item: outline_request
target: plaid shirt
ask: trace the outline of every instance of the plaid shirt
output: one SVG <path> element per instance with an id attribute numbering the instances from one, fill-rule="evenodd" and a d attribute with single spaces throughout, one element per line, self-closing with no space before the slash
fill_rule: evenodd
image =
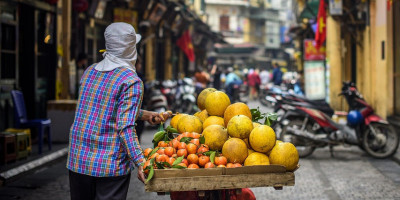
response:
<path id="1" fill-rule="evenodd" d="M 72 171 L 79 173 L 97 177 L 102 177 L 119 176 L 129 174 L 133 168 L 134 163 L 137 167 L 144 162 L 144 157 L 138 141 L 135 129 L 135 121 L 142 112 L 139 108 L 141 107 L 143 86 L 142 82 L 134 71 L 124 67 L 121 67 L 108 72 L 101 72 L 94 69 L 95 65 L 91 65 L 85 72 L 81 80 L 78 103 L 74 121 L 70 131 L 69 142 L 69 148 L 67 164 L 67 168 Z"/>

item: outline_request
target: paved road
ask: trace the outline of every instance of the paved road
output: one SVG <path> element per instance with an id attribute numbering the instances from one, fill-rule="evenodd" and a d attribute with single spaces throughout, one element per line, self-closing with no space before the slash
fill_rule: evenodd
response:
<path id="1" fill-rule="evenodd" d="M 380 160 L 374 159 L 369 157 L 363 152 L 356 147 L 335 147 L 334 157 L 331 157 L 328 149 L 319 149 L 309 158 L 300 160 L 300 168 L 295 172 L 296 178 L 296 185 L 292 187 L 284 187 L 283 190 L 277 191 L 272 188 L 251 188 L 258 199 L 330 199 L 334 200 L 339 199 L 400 199 L 400 165 L 390 159 Z M 64 200 L 69 199 L 69 186 L 65 160 L 57 164 L 27 176 L 7 186 L 0 188 L 0 199 L 24 199 L 31 200 L 51 199 Z M 128 199 L 135 200 L 164 199 L 169 199 L 169 196 L 158 196 L 154 193 L 148 193 L 144 192 L 143 184 L 136 179 L 136 170 L 132 175 L 128 197 Z M 151 139 L 155 129 L 147 129 L 142 138 L 142 144 L 143 148 L 149 148 Z M 249 104 L 252 109 L 258 106 L 263 110 L 266 110 L 257 103 L 253 102 Z"/>

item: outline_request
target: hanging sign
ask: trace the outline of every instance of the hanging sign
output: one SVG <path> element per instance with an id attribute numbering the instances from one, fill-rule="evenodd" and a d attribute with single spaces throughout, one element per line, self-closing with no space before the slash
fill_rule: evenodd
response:
<path id="1" fill-rule="evenodd" d="M 316 42 L 313 40 L 304 40 L 304 60 L 325 60 L 326 54 L 326 50 L 325 46 L 316 47 Z"/>
<path id="2" fill-rule="evenodd" d="M 329 10 L 331 15 L 342 15 L 343 13 L 343 4 L 342 0 L 329 0 Z"/>
<path id="3" fill-rule="evenodd" d="M 326 88 L 325 73 L 325 69 L 324 62 L 322 61 L 306 61 L 304 64 L 304 71 L 305 89 L 306 97 L 312 100 L 318 100 L 325 99 L 326 95 Z"/>

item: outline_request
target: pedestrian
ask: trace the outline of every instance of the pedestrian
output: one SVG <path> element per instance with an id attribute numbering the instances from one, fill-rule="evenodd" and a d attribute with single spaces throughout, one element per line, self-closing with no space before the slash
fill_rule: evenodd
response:
<path id="1" fill-rule="evenodd" d="M 259 75 L 256 73 L 254 69 L 250 69 L 247 78 L 248 76 L 248 84 L 250 88 L 249 98 L 250 100 L 254 100 L 254 98 L 258 96 L 258 90 L 257 88 L 261 82 Z"/>
<path id="2" fill-rule="evenodd" d="M 231 102 L 234 102 L 234 85 L 241 85 L 242 83 L 242 81 L 240 77 L 234 72 L 232 67 L 229 67 L 227 70 L 227 74 L 225 80 L 225 88 L 226 92 L 229 97 Z"/>
<path id="3" fill-rule="evenodd" d="M 265 69 L 264 69 L 260 72 L 260 76 L 259 74 L 261 80 L 261 84 L 263 85 L 267 85 L 269 83 L 270 79 L 270 73 Z"/>
<path id="4" fill-rule="evenodd" d="M 135 34 L 135 29 L 129 24 L 120 22 L 109 25 L 104 32 L 106 51 L 103 55 L 104 59 L 99 63 L 91 65 L 84 73 L 80 83 L 80 93 L 74 120 L 70 130 L 67 166 L 69 170 L 70 192 L 72 200 L 89 199 L 126 199 L 131 173 L 135 165 L 138 169 L 137 178 L 144 183 L 145 179 L 143 169 L 144 157 L 135 130 L 135 120 L 141 119 L 153 124 L 159 124 L 164 118 L 157 113 L 140 109 L 143 92 L 143 84 L 135 70 L 135 62 L 137 58 L 136 44 L 140 41 L 140 35 Z"/>
<path id="5" fill-rule="evenodd" d="M 213 87 L 218 90 L 221 88 L 221 78 L 222 72 L 220 68 L 221 67 L 217 67 L 215 74 L 213 76 Z"/>
<path id="6" fill-rule="evenodd" d="M 281 70 L 279 65 L 277 64 L 279 63 L 274 62 L 273 65 L 273 69 L 274 67 L 273 71 L 272 80 L 275 86 L 276 85 L 281 85 L 282 81 L 283 72 Z"/>

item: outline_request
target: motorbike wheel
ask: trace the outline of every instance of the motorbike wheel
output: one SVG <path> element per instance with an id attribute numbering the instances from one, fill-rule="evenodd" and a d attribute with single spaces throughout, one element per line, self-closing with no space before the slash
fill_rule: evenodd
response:
<path id="1" fill-rule="evenodd" d="M 267 95 L 262 95 L 259 97 L 259 102 L 260 100 L 261 104 L 269 108 L 274 108 L 275 105 L 270 101 L 269 101 L 266 99 Z"/>
<path id="2" fill-rule="evenodd" d="M 363 147 L 366 152 L 373 157 L 378 158 L 386 158 L 392 156 L 396 152 L 399 145 L 399 137 L 395 130 L 391 125 L 379 123 L 371 123 L 364 133 L 363 138 Z M 375 131 L 376 135 L 371 131 L 371 127 Z"/>
<path id="3" fill-rule="evenodd" d="M 298 137 L 294 135 L 290 134 L 286 132 L 287 127 L 291 127 L 299 129 L 302 127 L 303 121 L 302 119 L 292 119 L 294 120 L 290 120 L 289 124 L 283 127 L 282 126 L 282 130 L 280 134 L 280 140 L 284 142 L 289 142 L 293 144 L 296 148 L 299 154 L 299 157 L 304 158 L 311 155 L 314 151 L 315 150 L 314 143 L 312 140 L 310 140 L 303 138 Z M 310 132 L 312 128 L 311 125 L 307 125 L 306 129 Z"/>

